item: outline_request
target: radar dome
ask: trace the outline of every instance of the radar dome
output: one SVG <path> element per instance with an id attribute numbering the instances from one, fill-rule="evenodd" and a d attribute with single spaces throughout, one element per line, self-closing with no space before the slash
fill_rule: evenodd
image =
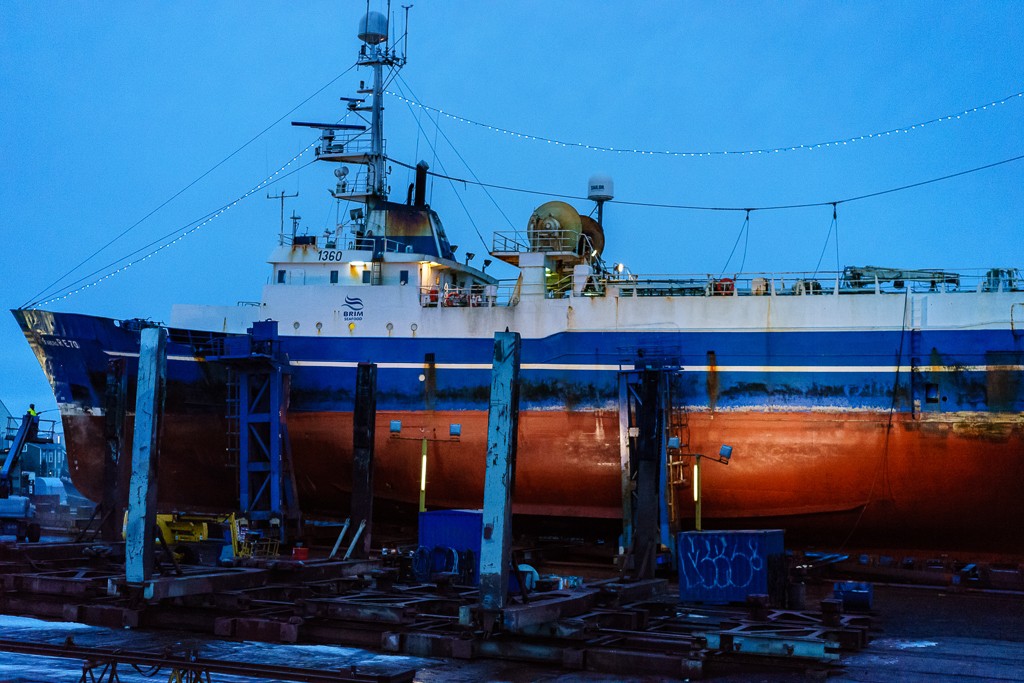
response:
<path id="1" fill-rule="evenodd" d="M 593 174 L 588 181 L 588 198 L 593 201 L 605 201 L 612 200 L 614 196 L 614 188 L 611 176 L 604 174 Z"/>
<path id="2" fill-rule="evenodd" d="M 365 43 L 372 45 L 380 44 L 386 41 L 388 36 L 388 24 L 386 16 L 379 12 L 371 11 L 362 17 L 359 23 L 358 38 Z"/>

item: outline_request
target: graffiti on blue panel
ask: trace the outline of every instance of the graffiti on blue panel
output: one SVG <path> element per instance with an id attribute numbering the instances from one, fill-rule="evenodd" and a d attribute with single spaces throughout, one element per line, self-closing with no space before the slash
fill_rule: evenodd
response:
<path id="1" fill-rule="evenodd" d="M 681 552 L 681 571 L 685 585 L 690 589 L 701 588 L 706 589 L 745 588 L 751 586 L 755 578 L 765 570 L 765 560 L 761 547 L 760 539 L 749 536 L 723 535 L 706 536 L 686 535 Z"/>

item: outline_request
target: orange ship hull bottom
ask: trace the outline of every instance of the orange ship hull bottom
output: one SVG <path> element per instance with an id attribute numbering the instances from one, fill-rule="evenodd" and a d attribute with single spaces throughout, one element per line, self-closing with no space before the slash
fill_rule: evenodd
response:
<path id="1" fill-rule="evenodd" d="M 729 466 L 707 461 L 702 464 L 704 528 L 783 526 L 792 537 L 832 546 L 847 542 L 908 547 L 967 548 L 1012 552 L 1024 551 L 1024 422 L 1018 416 L 952 415 L 918 417 L 869 412 L 719 412 L 688 415 L 689 453 L 716 454 L 721 444 L 734 446 Z M 516 513 L 541 516 L 617 519 L 622 515 L 618 411 L 579 412 L 521 411 L 514 507 Z M 390 412 L 377 414 L 374 474 L 376 498 L 411 505 L 419 500 L 422 434 L 428 437 L 427 507 L 477 508 L 482 507 L 487 413 L 482 411 Z M 229 465 L 224 418 L 167 414 L 160 454 L 158 494 L 162 507 L 173 509 L 231 509 L 237 506 L 237 471 Z M 347 514 L 351 476 L 352 418 L 351 413 L 289 413 L 288 422 L 301 506 L 306 514 Z M 93 501 L 102 498 L 103 417 L 64 416 L 73 483 Z M 692 491 L 686 484 L 676 490 L 680 520 L 684 528 L 693 517 Z M 128 484 L 131 423 L 124 465 L 119 468 L 122 485 Z M 403 420 L 402 439 L 392 438 L 387 427 L 392 419 Z M 460 441 L 447 440 L 450 423 L 462 424 Z"/>

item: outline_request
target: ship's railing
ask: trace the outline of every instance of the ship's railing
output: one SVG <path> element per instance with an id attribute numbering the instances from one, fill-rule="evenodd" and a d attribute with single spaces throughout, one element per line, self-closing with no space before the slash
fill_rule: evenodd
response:
<path id="1" fill-rule="evenodd" d="M 371 174 L 368 169 L 363 168 L 354 174 L 350 174 L 338 179 L 338 181 L 332 194 L 335 198 L 359 202 L 364 201 L 366 197 L 372 194 Z"/>
<path id="2" fill-rule="evenodd" d="M 35 417 L 35 431 L 30 431 L 29 435 L 33 442 L 52 442 L 54 439 L 56 420 L 46 420 Z M 5 442 L 14 440 L 22 424 L 23 416 L 8 416 L 3 441 Z M 11 444 L 3 443 L 0 448 L 8 448 Z"/>
<path id="3" fill-rule="evenodd" d="M 565 298 L 571 294 L 573 287 L 573 277 L 571 274 L 558 278 L 556 277 L 550 278 L 546 286 L 547 298 Z"/>
<path id="4" fill-rule="evenodd" d="M 1004 268 L 949 271 L 943 270 L 909 270 L 850 267 L 841 272 L 829 271 L 671 275 L 654 274 L 643 275 L 615 272 L 605 274 L 599 281 L 621 297 L 646 296 L 764 296 L 847 295 L 858 294 L 979 292 L 1024 291 L 1024 274 L 1020 269 Z M 601 294 L 600 290 L 584 293 L 592 296 Z"/>
<path id="5" fill-rule="evenodd" d="M 501 280 L 494 284 L 483 285 L 479 284 L 463 287 L 441 286 L 420 287 L 420 301 L 422 306 L 432 308 L 436 307 L 449 308 L 480 308 L 501 307 L 514 305 L 518 302 L 517 285 L 518 280 Z"/>
<path id="6" fill-rule="evenodd" d="M 535 252 L 576 254 L 579 248 L 580 232 L 568 230 L 536 230 L 534 231 L 513 231 L 497 232 L 493 234 L 492 243 L 492 253 L 518 253 Z"/>
<path id="7" fill-rule="evenodd" d="M 411 252 L 411 248 L 399 241 L 381 236 L 365 235 L 350 235 L 344 238 L 333 241 L 329 241 L 324 245 L 326 249 L 338 249 L 350 251 L 369 251 L 375 254 L 383 252 L 394 253 Z"/>
<path id="8" fill-rule="evenodd" d="M 372 154 L 372 137 L 364 131 L 351 134 L 340 133 L 329 134 L 325 132 L 321 138 L 321 145 L 316 148 L 316 157 L 332 160 L 347 159 L 354 161 Z"/>

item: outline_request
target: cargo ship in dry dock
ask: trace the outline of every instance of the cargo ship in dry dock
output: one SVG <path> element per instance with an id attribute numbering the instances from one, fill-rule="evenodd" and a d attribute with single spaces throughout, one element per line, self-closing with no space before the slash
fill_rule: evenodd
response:
<path id="1" fill-rule="evenodd" d="M 405 63 L 388 44 L 385 17 L 370 12 L 361 22 L 359 64 L 372 70 L 373 80 L 348 107 L 369 114 L 366 126 L 306 122 L 321 131 L 318 159 L 335 167 L 334 197 L 350 203 L 345 221 L 323 236 L 282 235 L 269 260 L 271 275 L 258 306 L 176 305 L 169 328 L 167 402 L 160 462 L 160 497 L 165 508 L 222 509 L 237 506 L 237 473 L 228 448 L 227 369 L 207 357 L 223 338 L 244 334 L 255 321 L 276 320 L 291 374 L 287 421 L 298 495 L 304 512 L 345 512 L 351 467 L 355 367 L 363 361 L 378 364 L 376 496 L 414 505 L 420 492 L 420 441 L 389 439 L 388 421 L 401 420 L 413 432 L 446 437 L 450 423 L 462 425 L 460 440 L 431 439 L 427 502 L 431 507 L 479 507 L 482 494 L 493 333 L 514 330 L 523 336 L 520 431 L 515 510 L 528 515 L 614 519 L 622 516 L 622 459 L 628 437 L 620 418 L 620 372 L 651 361 L 674 367 L 669 428 L 683 445 L 667 458 L 685 463 L 687 453 L 715 453 L 723 442 L 734 447 L 731 466 L 705 468 L 703 515 L 707 527 L 777 525 L 814 542 L 1024 551 L 1024 281 L 1016 269 L 1001 267 L 976 272 L 864 267 L 836 273 L 639 276 L 605 264 L 603 226 L 567 204 L 552 201 L 537 208 L 520 232 L 495 233 L 490 258 L 477 268 L 470 253 L 457 258 L 436 212 L 423 201 L 428 170 L 422 162 L 404 203 L 388 200 L 381 103 L 383 72 Z M 100 499 L 105 447 L 104 400 L 109 363 L 122 358 L 133 382 L 143 322 L 21 308 L 13 311 L 53 388 L 62 416 L 74 484 L 93 499 Z M 685 465 L 665 484 L 680 493 L 674 515 L 683 526 L 693 515 Z M 498 280 L 485 271 L 495 258 L 518 268 L 516 280 Z M 594 177 L 589 195 L 600 204 L 611 197 L 610 179 Z"/>

